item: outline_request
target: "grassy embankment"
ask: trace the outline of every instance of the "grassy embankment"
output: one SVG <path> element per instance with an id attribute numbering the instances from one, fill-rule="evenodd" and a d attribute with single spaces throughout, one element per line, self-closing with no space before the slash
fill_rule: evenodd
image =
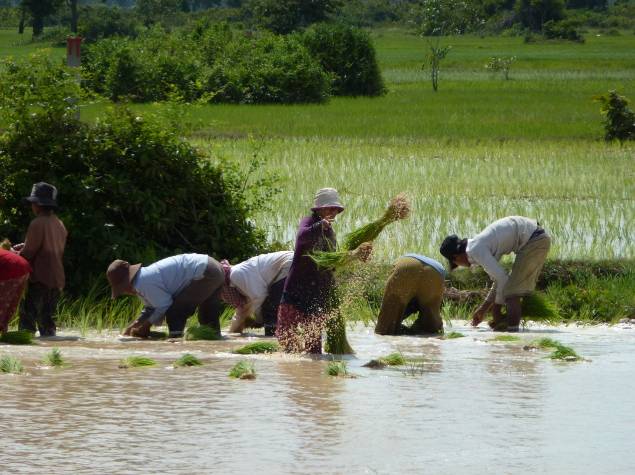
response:
<path id="1" fill-rule="evenodd" d="M 266 170 L 280 174 L 283 192 L 275 198 L 272 211 L 254 217 L 274 241 L 291 242 L 298 218 L 306 211 L 316 188 L 333 185 L 341 191 L 347 210 L 336 223 L 340 235 L 381 213 L 388 199 L 402 190 L 413 198 L 413 217 L 388 229 L 376 244 L 376 259 L 384 265 L 405 252 L 418 252 L 439 258 L 438 247 L 445 234 L 472 235 L 498 216 L 521 214 L 538 218 L 553 235 L 552 259 L 592 261 L 614 259 L 607 267 L 635 258 L 635 146 L 604 143 L 599 105 L 592 98 L 613 88 L 635 100 L 635 36 L 599 37 L 588 35 L 586 44 L 562 43 L 524 44 L 521 38 L 446 38 L 453 48 L 442 66 L 439 91 L 435 94 L 421 65 L 427 46 L 426 40 L 398 31 L 381 31 L 374 34 L 388 94 L 379 98 L 336 98 L 323 105 L 265 106 L 225 105 L 208 106 L 149 104 L 132 106 L 141 113 L 167 114 L 187 123 L 193 142 L 216 158 L 247 162 L 254 152 L 254 141 L 247 136 L 256 136 L 260 155 L 268 159 Z M 624 303 L 626 310 L 597 316 L 598 321 L 628 315 L 635 291 L 632 263 L 616 273 L 576 271 L 574 281 L 554 280 L 550 295 L 561 297 L 569 283 L 584 292 L 590 284 L 609 295 L 617 308 Z M 517 56 L 508 81 L 486 71 L 484 65 L 490 56 Z M 107 104 L 103 102 L 84 106 L 83 116 L 87 121 L 99 115 Z M 589 319 L 595 297 L 588 297 L 585 309 L 567 317 Z M 33 45 L 9 47 L 1 44 L 0 51 L 21 55 Z M 69 313 L 70 325 L 77 321 Z"/>

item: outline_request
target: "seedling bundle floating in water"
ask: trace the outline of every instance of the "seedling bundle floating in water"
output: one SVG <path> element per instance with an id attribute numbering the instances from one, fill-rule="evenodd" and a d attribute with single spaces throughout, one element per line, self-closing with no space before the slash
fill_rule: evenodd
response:
<path id="1" fill-rule="evenodd" d="M 253 363 L 249 361 L 240 361 L 231 369 L 229 373 L 229 377 L 240 379 L 255 379 L 256 375 L 255 368 Z"/>
<path id="2" fill-rule="evenodd" d="M 279 346 L 276 342 L 262 341 L 247 344 L 244 346 L 234 350 L 234 353 L 239 354 L 252 354 L 271 353 L 279 351 Z"/>
<path id="3" fill-rule="evenodd" d="M 49 366 L 56 367 L 63 367 L 65 364 L 65 362 L 59 349 L 60 348 L 54 348 L 45 356 L 44 363 Z"/>
<path id="4" fill-rule="evenodd" d="M 330 361 L 327 366 L 325 372 L 328 376 L 341 377 L 348 375 L 347 365 L 345 361 Z"/>
<path id="5" fill-rule="evenodd" d="M 9 355 L 5 355 L 0 358 L 0 373 L 18 374 L 23 373 L 24 369 L 20 360 L 14 357 Z"/>
<path id="6" fill-rule="evenodd" d="M 32 344 L 34 336 L 32 332 L 26 331 L 21 330 L 19 331 L 10 331 L 0 335 L 0 342 L 9 344 L 18 345 L 25 345 Z"/>
<path id="7" fill-rule="evenodd" d="M 489 341 L 494 342 L 517 342 L 521 340 L 521 338 L 517 336 L 511 335 L 499 335 L 495 337 L 489 340 Z"/>
<path id="8" fill-rule="evenodd" d="M 185 339 L 193 341 L 198 340 L 221 340 L 222 338 L 217 330 L 208 326 L 203 325 L 201 326 L 195 326 L 187 328 L 185 336 Z"/>
<path id="9" fill-rule="evenodd" d="M 455 339 L 465 337 L 465 335 L 459 332 L 452 331 L 452 332 L 445 333 L 442 335 L 442 339 Z"/>
<path id="10" fill-rule="evenodd" d="M 156 365 L 156 361 L 150 358 L 142 356 L 131 356 L 122 360 L 118 368 L 126 368 L 145 367 L 152 366 Z"/>
<path id="11" fill-rule="evenodd" d="M 187 354 L 182 355 L 179 359 L 174 362 L 174 367 L 184 367 L 199 366 L 203 363 L 196 357 L 189 353 L 185 353 Z"/>

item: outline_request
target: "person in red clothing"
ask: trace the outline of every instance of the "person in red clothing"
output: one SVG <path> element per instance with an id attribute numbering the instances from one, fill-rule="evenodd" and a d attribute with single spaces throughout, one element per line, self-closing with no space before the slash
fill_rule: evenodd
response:
<path id="1" fill-rule="evenodd" d="M 5 333 L 12 318 L 15 313 L 30 274 L 31 268 L 27 260 L 13 252 L 2 249 L 0 249 L 0 296 L 3 296 L 0 300 L 0 334 Z"/>
<path id="2" fill-rule="evenodd" d="M 63 257 L 67 235 L 66 228 L 55 212 L 57 208 L 57 190 L 55 186 L 42 182 L 33 185 L 31 195 L 24 199 L 25 203 L 30 204 L 32 211 L 36 216 L 31 222 L 26 233 L 25 242 L 14 246 L 13 250 L 29 261 L 32 269 L 26 296 L 20 311 L 19 329 L 35 333 L 37 327 L 41 336 L 56 336 L 56 325 L 54 317 L 61 292 L 65 284 L 65 276 L 63 264 Z"/>

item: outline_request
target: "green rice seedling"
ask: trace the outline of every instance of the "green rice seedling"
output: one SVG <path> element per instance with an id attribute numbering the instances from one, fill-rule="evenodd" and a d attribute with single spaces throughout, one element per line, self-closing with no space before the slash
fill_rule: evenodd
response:
<path id="1" fill-rule="evenodd" d="M 554 359 L 566 361 L 578 361 L 582 359 L 573 349 L 564 345 L 558 345 L 555 349 L 550 356 L 551 359 Z"/>
<path id="2" fill-rule="evenodd" d="M 185 336 L 186 340 L 194 341 L 199 340 L 221 340 L 222 338 L 218 331 L 213 328 L 203 325 L 201 326 L 195 326 L 187 328 Z"/>
<path id="3" fill-rule="evenodd" d="M 523 318 L 530 320 L 542 320 L 550 322 L 556 322 L 561 320 L 561 318 L 557 307 L 547 296 L 540 292 L 535 292 L 525 297 L 523 297 L 521 305 Z"/>
<path id="4" fill-rule="evenodd" d="M 34 334 L 28 331 L 19 330 L 17 331 L 10 331 L 0 335 L 0 342 L 15 345 L 24 345 L 33 344 Z"/>
<path id="5" fill-rule="evenodd" d="M 325 372 L 327 375 L 337 377 L 343 377 L 348 375 L 347 365 L 345 361 L 330 361 L 327 366 Z"/>
<path id="6" fill-rule="evenodd" d="M 425 370 L 425 359 L 410 359 L 405 361 L 406 363 L 402 371 L 404 375 L 416 377 L 414 376 L 420 376 L 424 374 Z"/>
<path id="7" fill-rule="evenodd" d="M 389 366 L 400 366 L 404 365 L 408 362 L 401 353 L 395 352 L 383 357 L 379 358 L 379 361 L 384 363 Z"/>
<path id="8" fill-rule="evenodd" d="M 346 332 L 346 322 L 342 313 L 338 310 L 327 320 L 326 327 L 326 340 L 324 348 L 325 352 L 331 354 L 343 355 L 344 354 L 353 354 L 354 352 L 347 339 Z"/>
<path id="9" fill-rule="evenodd" d="M 250 343 L 233 351 L 234 353 L 241 354 L 250 354 L 271 353 L 279 351 L 279 346 L 276 342 L 266 341 L 259 341 L 257 342 Z"/>
<path id="10" fill-rule="evenodd" d="M 256 375 L 255 368 L 253 363 L 249 361 L 241 361 L 236 363 L 229 373 L 229 377 L 240 379 L 255 379 Z"/>
<path id="11" fill-rule="evenodd" d="M 24 370 L 23 366 L 20 360 L 10 355 L 5 355 L 0 358 L 0 373 L 21 374 Z"/>
<path id="12" fill-rule="evenodd" d="M 533 344 L 537 347 L 543 349 L 553 348 L 557 348 L 562 345 L 561 343 L 553 339 L 549 338 L 540 338 L 542 339 L 536 340 Z"/>
<path id="13" fill-rule="evenodd" d="M 127 368 L 144 367 L 153 366 L 157 364 L 155 360 L 144 356 L 129 356 L 121 361 L 119 368 Z"/>
<path id="14" fill-rule="evenodd" d="M 465 337 L 465 335 L 459 332 L 451 331 L 453 332 L 444 333 L 442 337 L 442 339 L 455 339 Z"/>
<path id="15" fill-rule="evenodd" d="M 61 352 L 59 348 L 54 348 L 45 356 L 44 363 L 49 366 L 56 367 L 62 367 L 66 364 L 62 356 Z"/>
<path id="16" fill-rule="evenodd" d="M 199 366 L 203 363 L 196 357 L 190 353 L 186 353 L 174 362 L 174 367 L 184 367 Z"/>
<path id="17" fill-rule="evenodd" d="M 511 335 L 498 335 L 495 337 L 490 339 L 489 341 L 494 342 L 517 342 L 521 340 L 521 338 L 517 336 Z"/>

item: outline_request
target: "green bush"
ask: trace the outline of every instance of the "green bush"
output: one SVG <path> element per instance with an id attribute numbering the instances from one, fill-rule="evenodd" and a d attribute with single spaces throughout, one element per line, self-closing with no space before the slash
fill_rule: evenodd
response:
<path id="1" fill-rule="evenodd" d="M 555 21 L 551 20 L 543 24 L 543 33 L 546 39 L 561 39 L 581 43 L 585 41 L 583 36 L 576 28 L 575 23 L 568 21 Z"/>
<path id="2" fill-rule="evenodd" d="M 78 34 L 83 37 L 85 42 L 89 43 L 94 42 L 100 39 L 116 36 L 129 37 L 137 37 L 141 28 L 140 23 L 131 11 L 118 8 L 101 5 L 89 5 L 80 8 L 78 27 Z"/>
<path id="3" fill-rule="evenodd" d="M 621 142 L 627 140 L 635 140 L 635 112 L 628 107 L 629 102 L 627 98 L 618 94 L 616 90 L 610 90 L 607 94 L 597 97 L 596 101 L 601 103 L 601 111 L 605 118 L 604 124 L 605 130 L 605 141 L 619 140 Z"/>
<path id="4" fill-rule="evenodd" d="M 268 34 L 252 37 L 232 32 L 227 25 L 221 25 L 197 28 L 188 34 L 168 34 L 159 29 L 153 30 L 135 40 L 127 39 L 107 39 L 88 46 L 84 58 L 85 87 L 117 101 L 128 100 L 141 102 L 174 99 L 189 101 L 248 103 L 278 103 L 323 102 L 329 96 L 329 76 L 296 37 L 284 37 Z"/>
<path id="5" fill-rule="evenodd" d="M 19 203 L 35 182 L 46 181 L 58 186 L 61 209 L 59 213 L 69 232 L 65 261 L 70 288 L 79 290 L 87 287 L 98 275 L 102 280 L 107 265 L 114 257 L 147 264 L 160 257 L 183 252 L 200 252 L 223 258 L 240 260 L 258 253 L 264 246 L 264 234 L 253 225 L 249 218 L 254 206 L 262 202 L 257 196 L 268 188 L 266 183 L 257 189 L 251 187 L 245 175 L 234 166 L 216 164 L 152 118 L 138 116 L 124 108 L 116 108 L 92 126 L 78 121 L 57 90 L 41 87 L 48 94 L 40 97 L 31 90 L 24 91 L 24 98 L 2 96 L 2 105 L 14 110 L 10 126 L 0 138 L 0 223 L 0 234 L 16 242 L 20 241 L 32 216 L 29 209 Z M 20 84 L 31 74 L 28 62 L 9 76 Z M 6 85 L 7 74 L 0 78 L 0 92 Z M 59 80 L 56 85 L 63 90 L 66 82 Z"/>
<path id="6" fill-rule="evenodd" d="M 296 37 L 286 37 L 267 34 L 259 37 L 251 38 L 239 36 L 229 43 L 218 55 L 217 59 L 207 72 L 203 82 L 209 102 L 260 103 L 290 103 L 323 102 L 329 97 L 329 76 Z"/>
<path id="7" fill-rule="evenodd" d="M 381 74 L 376 58 L 375 50 L 369 35 L 360 29 L 340 24 L 318 24 L 312 26 L 302 34 L 301 40 L 313 56 L 318 59 L 325 71 L 332 74 L 332 91 L 334 95 L 355 96 L 363 95 L 368 96 L 376 96 L 385 93 L 385 89 Z"/>

